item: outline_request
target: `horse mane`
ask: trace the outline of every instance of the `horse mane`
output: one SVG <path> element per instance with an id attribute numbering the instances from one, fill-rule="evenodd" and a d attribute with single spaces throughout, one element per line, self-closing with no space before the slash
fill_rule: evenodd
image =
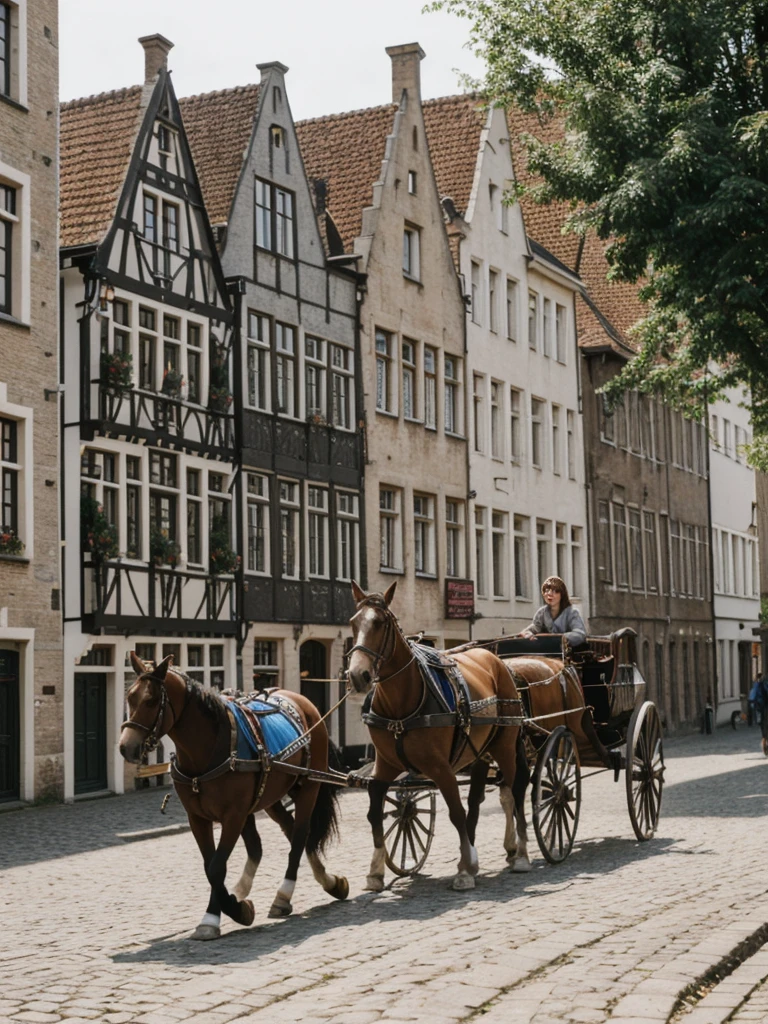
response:
<path id="1" fill-rule="evenodd" d="M 229 721 L 224 703 L 220 698 L 217 690 L 207 689 L 176 668 L 174 667 L 168 670 L 178 677 L 184 683 L 186 692 L 185 701 L 193 701 L 201 713 L 215 724 L 229 728 Z M 155 678 L 151 671 L 146 673 L 147 677 Z"/>

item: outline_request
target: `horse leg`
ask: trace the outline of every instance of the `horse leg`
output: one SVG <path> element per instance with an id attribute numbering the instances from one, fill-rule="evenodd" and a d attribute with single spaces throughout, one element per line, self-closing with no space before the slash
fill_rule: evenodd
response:
<path id="1" fill-rule="evenodd" d="M 525 796 L 531 778 L 531 774 L 526 754 L 524 739 L 520 733 L 516 747 L 516 770 L 512 792 L 514 800 L 517 829 L 517 845 L 516 856 L 511 866 L 513 872 L 524 873 L 532 870 L 527 848 L 527 824 L 525 812 Z"/>
<path id="2" fill-rule="evenodd" d="M 220 923 L 221 911 L 217 895 L 212 887 L 206 913 L 190 938 L 196 940 L 205 941 L 220 938 Z M 201 852 L 205 867 L 211 861 L 216 849 L 213 837 L 213 822 L 188 813 L 189 822 L 191 830 Z"/>
<path id="3" fill-rule="evenodd" d="M 386 858 L 383 809 L 386 793 L 390 785 L 389 781 L 372 779 L 369 784 L 369 807 L 367 818 L 371 826 L 374 846 L 374 850 L 369 871 L 364 889 L 368 891 L 381 892 L 384 888 L 384 875 Z"/>
<path id="4" fill-rule="evenodd" d="M 286 873 L 269 911 L 269 918 L 281 918 L 289 916 L 292 911 L 291 901 L 295 887 L 300 860 L 305 848 L 309 832 L 311 815 L 320 785 L 306 783 L 296 791 L 294 799 L 295 814 L 289 839 L 291 845 Z M 287 829 L 284 825 L 291 817 L 290 813 L 283 807 L 284 816 L 277 812 L 273 817 L 287 835 Z"/>
<path id="5" fill-rule="evenodd" d="M 239 924 L 247 926 L 253 923 L 255 913 L 251 900 L 240 900 L 228 891 L 225 885 L 227 862 L 245 826 L 244 820 L 239 816 L 229 816 L 222 821 L 221 835 L 218 846 L 206 866 L 206 873 L 214 892 L 218 899 L 221 910 Z"/>
<path id="6" fill-rule="evenodd" d="M 528 872 L 531 867 L 527 849 L 527 827 L 524 802 L 530 775 L 524 744 L 520 738 L 516 741 L 514 753 L 510 749 L 509 740 L 503 732 L 493 750 L 494 756 L 502 771 L 505 782 L 500 789 L 500 800 L 506 817 L 504 844 L 507 856 L 507 862 L 513 872 Z"/>
<path id="7" fill-rule="evenodd" d="M 475 888 L 475 876 L 479 869 L 477 852 L 469 837 L 467 829 L 467 816 L 462 803 L 457 779 L 449 765 L 445 763 L 432 773 L 433 780 L 438 787 L 448 807 L 450 820 L 459 835 L 460 847 L 460 858 L 458 864 L 458 872 L 452 883 L 452 889 L 461 891 Z"/>
<path id="8" fill-rule="evenodd" d="M 485 789 L 489 766 L 488 761 L 480 760 L 473 765 L 471 771 L 469 792 L 467 802 L 468 806 L 467 815 L 467 831 L 471 844 L 475 845 L 475 836 L 480 807 L 485 798 Z"/>
<path id="9" fill-rule="evenodd" d="M 247 852 L 247 860 L 240 878 L 233 889 L 233 895 L 239 900 L 244 900 L 250 893 L 255 875 L 262 857 L 262 844 L 255 823 L 255 816 L 249 813 L 242 831 L 242 836 Z"/>

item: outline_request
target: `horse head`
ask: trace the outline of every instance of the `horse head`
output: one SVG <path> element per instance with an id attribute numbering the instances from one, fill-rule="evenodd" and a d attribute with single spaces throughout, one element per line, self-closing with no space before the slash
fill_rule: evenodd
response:
<path id="1" fill-rule="evenodd" d="M 127 717 L 122 724 L 119 745 L 120 753 L 128 763 L 138 763 L 144 755 L 155 748 L 159 740 L 175 722 L 178 716 L 170 703 L 166 687 L 166 681 L 173 658 L 171 654 L 155 667 L 148 668 L 132 650 L 130 657 L 137 679 L 126 695 Z M 169 709 L 171 713 L 170 726 L 166 722 Z"/>
<path id="2" fill-rule="evenodd" d="M 356 605 L 356 611 L 350 621 L 353 632 L 353 645 L 348 654 L 348 678 L 355 692 L 363 694 L 368 692 L 379 675 L 380 668 L 394 652 L 398 631 L 397 622 L 389 607 L 396 591 L 397 581 L 393 582 L 384 594 L 375 593 L 367 594 L 352 580 L 352 592 Z"/>

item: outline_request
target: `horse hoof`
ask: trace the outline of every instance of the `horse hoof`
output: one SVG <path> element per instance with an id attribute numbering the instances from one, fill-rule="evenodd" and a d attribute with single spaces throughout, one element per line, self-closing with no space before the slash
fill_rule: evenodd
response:
<path id="1" fill-rule="evenodd" d="M 241 919 L 240 923 L 245 926 L 249 926 L 254 923 L 255 913 L 253 902 L 250 900 L 243 900 L 240 904 L 240 915 Z"/>
<path id="2" fill-rule="evenodd" d="M 269 911 L 268 917 L 273 919 L 286 918 L 292 913 L 292 904 L 288 902 L 283 903 L 283 902 L 274 901 Z"/>
<path id="3" fill-rule="evenodd" d="M 517 855 L 516 849 L 515 851 L 508 852 L 506 857 L 506 861 L 509 867 L 512 868 L 515 862 Z"/>
<path id="4" fill-rule="evenodd" d="M 208 941 L 220 938 L 220 929 L 218 926 L 199 924 L 190 937 L 191 940 L 202 941 Z"/>
<path id="5" fill-rule="evenodd" d="M 384 880 L 383 876 L 373 875 L 368 875 L 366 880 L 365 891 L 376 892 L 381 892 L 384 888 Z"/>
<path id="6" fill-rule="evenodd" d="M 452 889 L 456 891 L 467 891 L 475 888 L 475 880 L 473 876 L 467 872 L 460 872 L 454 879 L 452 885 Z"/>
<path id="7" fill-rule="evenodd" d="M 514 873 L 527 873 L 532 870 L 532 866 L 529 860 L 520 858 L 521 859 L 513 859 L 510 864 L 511 871 Z"/>
<path id="8" fill-rule="evenodd" d="M 345 900 L 349 894 L 349 884 L 347 879 L 343 876 L 336 876 L 335 886 L 327 891 L 331 896 L 338 900 Z"/>

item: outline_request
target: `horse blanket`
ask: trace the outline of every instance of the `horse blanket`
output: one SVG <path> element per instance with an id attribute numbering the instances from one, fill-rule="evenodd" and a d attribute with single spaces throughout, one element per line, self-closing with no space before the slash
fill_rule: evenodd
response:
<path id="1" fill-rule="evenodd" d="M 434 696 L 445 711 L 451 712 L 463 707 L 469 708 L 470 696 L 467 684 L 457 663 L 442 652 L 430 647 L 413 643 L 411 647 L 420 670 L 430 692 Z"/>
<path id="2" fill-rule="evenodd" d="M 259 760 L 265 752 L 271 757 L 275 757 L 297 741 L 303 735 L 299 719 L 279 699 L 262 695 L 250 695 L 226 701 L 226 706 L 233 714 L 236 726 L 237 736 L 236 754 L 239 760 Z"/>

